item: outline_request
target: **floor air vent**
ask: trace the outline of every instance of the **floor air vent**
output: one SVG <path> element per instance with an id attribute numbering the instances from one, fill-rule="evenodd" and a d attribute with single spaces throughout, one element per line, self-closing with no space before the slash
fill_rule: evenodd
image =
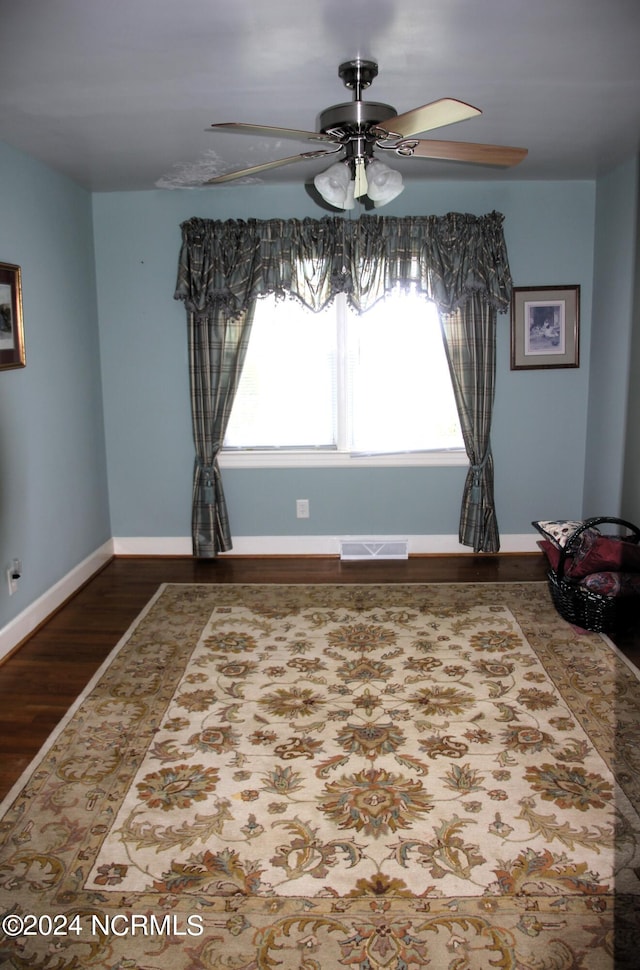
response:
<path id="1" fill-rule="evenodd" d="M 382 559 L 408 559 L 408 540 L 404 539 L 342 539 L 340 543 L 340 558 L 344 561 Z"/>

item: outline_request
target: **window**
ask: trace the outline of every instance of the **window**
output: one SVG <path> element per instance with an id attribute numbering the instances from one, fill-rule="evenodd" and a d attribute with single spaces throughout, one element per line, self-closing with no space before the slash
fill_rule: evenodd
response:
<path id="1" fill-rule="evenodd" d="M 258 301 L 245 364 L 225 439 L 223 465 L 388 464 L 458 464 L 466 461 L 436 307 L 415 294 L 393 293 L 362 315 L 351 310 L 342 296 L 322 313 L 312 313 L 293 299 L 277 300 L 273 296 Z"/>

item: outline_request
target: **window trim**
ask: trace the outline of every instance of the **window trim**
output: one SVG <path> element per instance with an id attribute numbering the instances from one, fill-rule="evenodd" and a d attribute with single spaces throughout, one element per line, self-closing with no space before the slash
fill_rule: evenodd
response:
<path id="1" fill-rule="evenodd" d="M 464 466 L 468 465 L 468 458 L 464 448 L 457 449 L 363 455 L 346 453 L 335 450 L 283 449 L 221 450 L 219 457 L 220 468 L 302 468 L 325 467 L 360 468 L 365 467 L 435 467 Z"/>

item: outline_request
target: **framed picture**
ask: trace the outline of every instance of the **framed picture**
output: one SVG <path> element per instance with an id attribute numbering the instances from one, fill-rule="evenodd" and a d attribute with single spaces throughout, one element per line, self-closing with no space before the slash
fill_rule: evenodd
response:
<path id="1" fill-rule="evenodd" d="M 579 329 L 580 287 L 576 285 L 567 286 L 513 287 L 511 306 L 511 369 L 556 368 L 575 368 L 579 366 Z"/>
<path id="2" fill-rule="evenodd" d="M 25 366 L 25 357 L 22 308 L 21 270 L 19 266 L 4 263 L 0 263 L 0 369 L 16 368 Z"/>

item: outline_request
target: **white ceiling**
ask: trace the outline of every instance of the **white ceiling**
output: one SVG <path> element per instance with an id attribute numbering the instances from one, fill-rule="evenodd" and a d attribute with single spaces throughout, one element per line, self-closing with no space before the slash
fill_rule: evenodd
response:
<path id="1" fill-rule="evenodd" d="M 391 159 L 406 179 L 591 179 L 638 152 L 640 139 L 640 0 L 0 0 L 0 138 L 95 191 L 135 190 L 198 184 L 215 175 L 308 150 L 311 144 L 208 131 L 210 123 L 236 121 L 315 131 L 319 111 L 352 98 L 336 73 L 341 62 L 358 56 L 378 61 L 380 74 L 364 98 L 393 105 L 399 113 L 442 97 L 453 97 L 482 108 L 482 116 L 433 132 L 426 137 L 527 147 L 530 155 L 513 170 L 420 159 Z M 322 159 L 261 173 L 263 183 L 309 179 L 328 164 Z"/>

